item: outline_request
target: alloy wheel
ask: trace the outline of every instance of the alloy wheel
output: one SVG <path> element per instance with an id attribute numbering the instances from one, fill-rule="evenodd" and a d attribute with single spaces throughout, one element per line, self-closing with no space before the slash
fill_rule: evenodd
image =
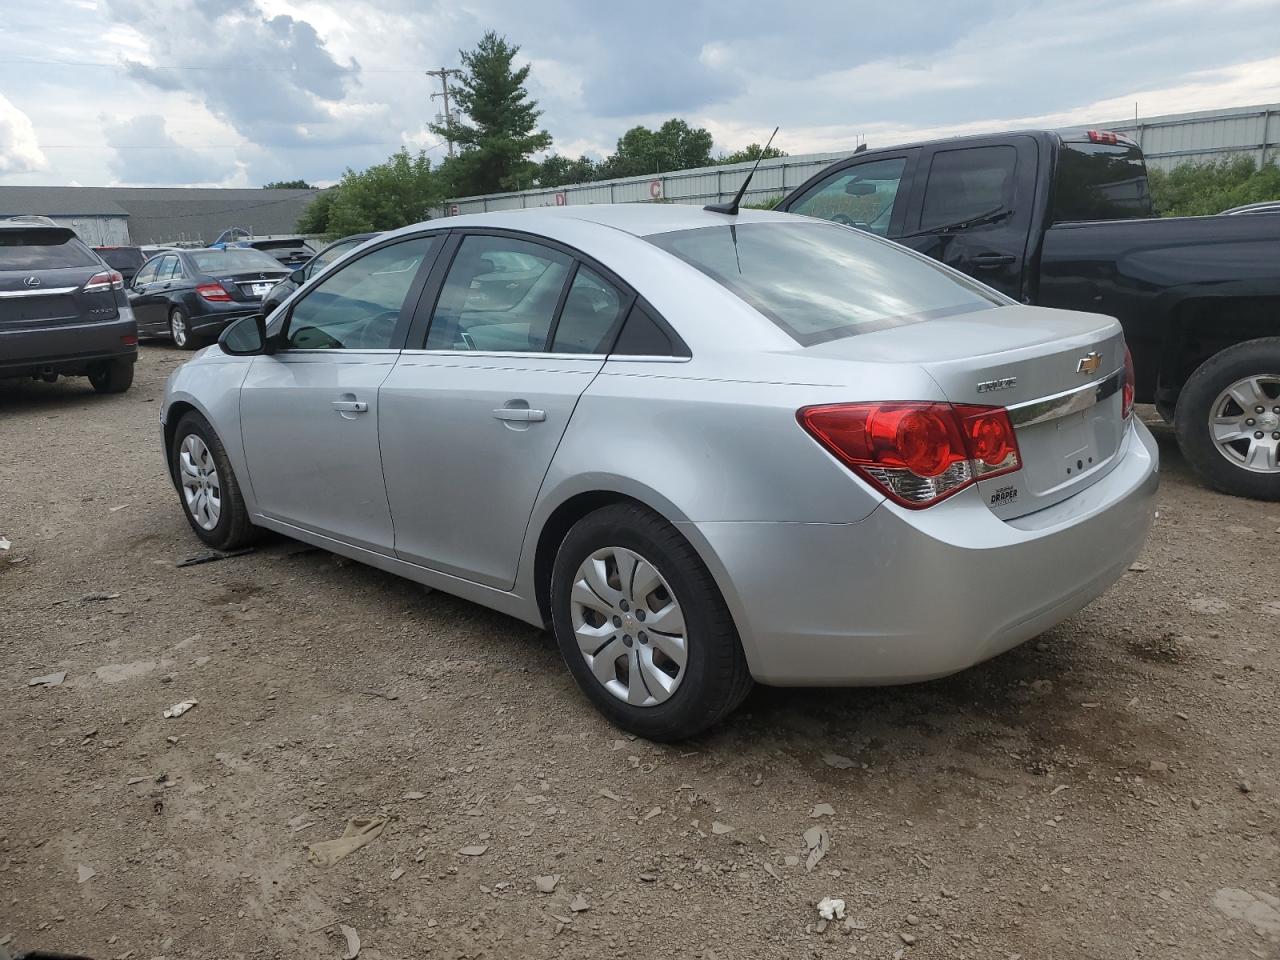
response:
<path id="1" fill-rule="evenodd" d="M 676 596 L 658 570 L 635 551 L 621 547 L 603 547 L 586 558 L 575 573 L 570 601 L 571 620 L 579 649 L 595 679 L 613 696 L 629 705 L 647 707 L 664 703 L 676 692 L 685 674 L 688 650 L 684 615 Z"/>
<path id="2" fill-rule="evenodd" d="M 171 334 L 174 344 L 179 347 L 186 347 L 189 336 L 185 318 L 179 310 L 176 309 L 171 312 L 170 319 L 170 324 Z"/>
<path id="3" fill-rule="evenodd" d="M 1280 374 L 1265 374 L 1247 377 L 1237 381 L 1221 392 L 1211 407 L 1209 429 L 1218 452 L 1236 466 L 1253 472 L 1271 474 L 1280 473 Z"/>
<path id="4" fill-rule="evenodd" d="M 210 532 L 217 526 L 221 513 L 221 487 L 215 461 L 205 442 L 197 434 L 189 434 L 183 439 L 179 453 L 179 469 L 184 501 L 191 516 L 201 528 Z"/>

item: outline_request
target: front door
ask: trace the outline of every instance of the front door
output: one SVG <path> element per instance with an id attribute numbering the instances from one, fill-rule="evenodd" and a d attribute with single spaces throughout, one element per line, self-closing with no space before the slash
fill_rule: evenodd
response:
<path id="1" fill-rule="evenodd" d="M 394 367 L 416 299 L 441 239 L 420 235 L 378 247 L 346 265 L 312 288 L 292 306 L 281 333 L 282 350 L 254 358 L 242 388 L 240 402 L 243 443 L 254 495 L 260 511 L 268 517 L 375 551 L 391 554 L 394 541 L 390 512 L 383 483 L 378 431 L 379 388 Z"/>
<path id="2" fill-rule="evenodd" d="M 422 349 L 406 350 L 381 390 L 382 446 L 387 492 L 395 522 L 396 552 L 401 558 L 459 577 L 506 590 L 514 584 L 520 553 L 532 506 L 580 395 L 599 371 L 632 297 L 615 284 L 561 250 L 507 235 L 464 235 L 442 287 Z"/>

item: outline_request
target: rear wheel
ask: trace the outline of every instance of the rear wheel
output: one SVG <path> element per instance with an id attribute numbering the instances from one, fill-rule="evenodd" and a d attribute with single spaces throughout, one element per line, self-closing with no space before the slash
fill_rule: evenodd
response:
<path id="1" fill-rule="evenodd" d="M 1280 338 L 1266 338 L 1238 344 L 1219 352 L 1201 365 L 1187 381 L 1177 402 L 1175 426 L 1180 449 L 1195 471 L 1207 484 L 1232 495 L 1268 500 L 1280 500 Z"/>
<path id="2" fill-rule="evenodd" d="M 620 504 L 599 509 L 576 523 L 559 547 L 552 575 L 552 610 L 555 635 L 569 670 L 593 704 L 619 727 L 653 740 L 675 740 L 693 736 L 719 721 L 741 703 L 752 683 L 734 624 L 717 586 L 688 541 L 667 521 L 638 505 Z"/>
<path id="3" fill-rule="evenodd" d="M 250 523 L 248 511 L 224 447 L 206 419 L 198 413 L 190 412 L 182 417 L 176 427 L 170 454 L 173 473 L 177 480 L 185 515 L 193 530 L 204 543 L 220 551 L 232 550 L 247 545 L 257 538 L 259 531 Z"/>
<path id="4" fill-rule="evenodd" d="M 88 378 L 94 390 L 99 393 L 109 394 L 122 393 L 129 389 L 134 379 L 134 361 L 124 359 L 98 363 L 88 369 Z"/>
<path id="5" fill-rule="evenodd" d="M 170 310 L 169 323 L 170 336 L 175 346 L 181 349 L 191 350 L 196 348 L 197 344 L 189 325 L 189 321 L 182 309 L 175 306 Z"/>

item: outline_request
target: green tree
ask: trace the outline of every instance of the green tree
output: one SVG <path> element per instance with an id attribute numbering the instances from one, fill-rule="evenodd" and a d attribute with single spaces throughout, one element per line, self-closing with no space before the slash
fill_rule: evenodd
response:
<path id="1" fill-rule="evenodd" d="M 264 189 L 317 189 L 313 185 L 302 179 L 294 179 L 296 180 L 274 181 L 264 184 Z"/>
<path id="2" fill-rule="evenodd" d="M 671 118 L 654 131 L 640 125 L 627 130 L 617 142 L 615 152 L 600 165 L 598 179 L 635 176 L 673 171 L 714 164 L 711 154 L 713 137 L 705 128 L 692 128 L 683 119 Z"/>
<path id="3" fill-rule="evenodd" d="M 758 158 L 765 160 L 789 156 L 786 152 L 778 148 L 770 146 L 766 148 L 757 143 L 752 143 L 742 149 L 721 157 L 718 162 L 722 164 L 727 164 L 754 161 Z"/>
<path id="4" fill-rule="evenodd" d="M 556 154 L 551 154 L 538 165 L 536 180 L 540 187 L 552 187 L 589 182 L 597 177 L 597 165 L 589 157 L 583 156 L 573 159 Z"/>
<path id="5" fill-rule="evenodd" d="M 304 210 L 296 224 L 296 230 L 300 233 L 306 235 L 327 236 L 329 232 L 329 221 L 332 205 L 337 195 L 337 187 L 322 191 L 317 194 Z"/>
<path id="6" fill-rule="evenodd" d="M 432 131 L 459 146 L 461 151 L 448 166 L 453 195 L 473 195 L 529 187 L 537 175 L 538 165 L 530 161 L 530 155 L 549 148 L 552 136 L 537 127 L 541 112 L 524 87 L 531 67 L 513 68 L 513 61 L 520 48 L 489 30 L 473 51 L 459 51 L 464 71 L 455 95 L 458 105 L 470 122 L 451 119 L 443 125 L 431 125 Z"/>
<path id="7" fill-rule="evenodd" d="M 323 230 L 318 231 L 330 239 L 355 233 L 392 229 L 429 219 L 431 208 L 439 206 L 445 193 L 424 150 L 413 156 L 403 147 L 385 161 L 358 172 L 348 168 L 337 185 L 321 194 L 304 213 L 304 221 L 319 223 L 321 214 L 311 217 L 318 203 L 325 202 Z M 312 232 L 303 229 L 304 224 L 299 222 L 299 232 Z"/>
<path id="8" fill-rule="evenodd" d="M 1160 216 L 1194 216 L 1215 214 L 1229 208 L 1253 202 L 1280 199 L 1280 169 L 1274 160 L 1259 168 L 1254 159 L 1245 155 L 1202 163 L 1183 163 L 1168 171 L 1149 169 L 1149 184 L 1154 207 Z"/>

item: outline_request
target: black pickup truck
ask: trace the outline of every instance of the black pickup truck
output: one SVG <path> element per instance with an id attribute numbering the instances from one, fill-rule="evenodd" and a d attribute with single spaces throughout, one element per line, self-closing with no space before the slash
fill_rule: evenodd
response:
<path id="1" fill-rule="evenodd" d="M 1021 132 L 943 140 L 859 152 L 828 167 L 785 197 L 776 209 L 833 220 L 894 239 L 981 280 L 1020 302 L 1111 314 L 1123 324 L 1136 368 L 1138 401 L 1152 403 L 1174 427 L 1184 455 L 1203 480 L 1226 493 L 1280 501 L 1280 214 L 1153 219 L 1144 157 L 1134 141 L 1107 131 Z"/>

